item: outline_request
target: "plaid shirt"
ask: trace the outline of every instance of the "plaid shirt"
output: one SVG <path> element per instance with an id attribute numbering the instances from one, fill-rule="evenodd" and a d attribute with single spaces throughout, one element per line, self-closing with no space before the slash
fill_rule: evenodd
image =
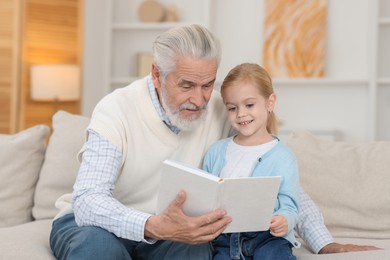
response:
<path id="1" fill-rule="evenodd" d="M 330 243 L 334 242 L 333 238 L 324 224 L 324 220 L 320 211 L 308 194 L 304 192 L 301 187 L 299 197 L 300 195 L 300 211 L 298 223 L 296 227 L 296 230 L 299 235 L 305 242 L 313 252 L 317 254 L 324 246 Z"/>
<path id="2" fill-rule="evenodd" d="M 74 209 L 77 223 L 80 225 L 90 225 L 102 227 L 120 237 L 136 241 L 143 241 L 149 243 L 156 242 L 153 240 L 144 240 L 144 228 L 146 221 L 150 216 L 149 214 L 128 208 L 112 197 L 115 182 L 118 176 L 122 157 L 122 152 L 112 143 L 94 131 L 89 129 L 89 133 L 79 172 L 74 188 Z M 178 128 L 172 125 L 169 120 L 160 104 L 150 74 L 148 77 L 148 87 L 152 102 L 162 121 L 176 134 L 180 132 Z M 83 199 L 77 199 L 83 194 Z M 98 152 L 103 150 L 104 153 Z"/>

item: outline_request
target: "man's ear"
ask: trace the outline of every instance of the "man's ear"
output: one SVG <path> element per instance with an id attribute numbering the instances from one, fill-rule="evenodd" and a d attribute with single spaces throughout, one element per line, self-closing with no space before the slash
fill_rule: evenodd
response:
<path id="1" fill-rule="evenodd" d="M 160 81 L 160 73 L 158 68 L 156 64 L 154 63 L 152 64 L 152 68 L 151 75 L 152 73 L 152 78 L 154 85 L 157 88 L 155 89 L 159 89 L 161 88 Z"/>

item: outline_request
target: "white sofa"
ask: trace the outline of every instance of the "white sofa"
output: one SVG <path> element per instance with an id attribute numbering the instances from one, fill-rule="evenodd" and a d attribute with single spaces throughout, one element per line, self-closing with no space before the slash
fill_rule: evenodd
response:
<path id="1" fill-rule="evenodd" d="M 300 132 L 289 137 L 286 143 L 294 152 L 298 160 L 301 185 L 321 210 L 327 226 L 337 242 L 347 244 L 373 245 L 385 249 L 373 251 L 322 255 L 313 256 L 304 243 L 295 253 L 298 259 L 352 259 L 357 260 L 390 259 L 390 142 L 354 143 L 336 142 L 320 139 L 307 132 Z"/>
<path id="2" fill-rule="evenodd" d="M 54 203 L 57 198 L 64 193 L 71 192 L 79 165 L 75 157 L 84 142 L 85 129 L 89 122 L 88 118 L 59 111 L 53 117 L 53 132 L 46 147 L 46 143 L 49 133 L 49 127 L 41 125 L 30 128 L 14 135 L 0 135 L 0 260 L 47 259 L 54 259 L 48 242 L 52 219 L 57 213 Z M 302 185 L 321 209 L 327 224 L 338 242 L 374 245 L 385 249 L 374 251 L 335 254 L 329 255 L 313 255 L 304 244 L 295 253 L 298 259 L 390 259 L 390 142 L 380 142 L 368 144 L 349 144 L 324 141 L 306 132 L 289 137 L 287 143 L 298 156 Z"/>

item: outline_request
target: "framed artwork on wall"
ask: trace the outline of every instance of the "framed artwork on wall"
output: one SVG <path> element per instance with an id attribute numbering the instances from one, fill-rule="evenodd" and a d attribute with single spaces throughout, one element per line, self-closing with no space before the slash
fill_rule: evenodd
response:
<path id="1" fill-rule="evenodd" d="M 325 73 L 325 52 L 326 28 L 327 0 L 265 0 L 264 40 L 263 51 L 263 64 L 272 77 L 287 78 L 300 78 L 323 77 Z"/>

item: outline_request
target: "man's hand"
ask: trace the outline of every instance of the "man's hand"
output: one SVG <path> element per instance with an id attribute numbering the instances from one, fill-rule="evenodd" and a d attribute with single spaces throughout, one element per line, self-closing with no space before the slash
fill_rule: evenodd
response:
<path id="1" fill-rule="evenodd" d="M 319 252 L 319 254 L 341 253 L 344 252 L 361 251 L 373 250 L 377 250 L 382 249 L 374 246 L 360 245 L 348 244 L 330 243 L 322 248 Z"/>
<path id="2" fill-rule="evenodd" d="M 282 237 L 286 235 L 288 231 L 288 224 L 286 218 L 283 216 L 273 216 L 271 220 L 270 228 L 270 232 L 273 236 L 278 237 Z"/>
<path id="3" fill-rule="evenodd" d="M 182 210 L 182 206 L 186 198 L 185 192 L 180 192 L 174 201 L 170 205 L 164 213 L 156 216 L 151 216 L 147 221 L 145 225 L 145 237 L 160 240 L 169 240 L 182 242 L 190 244 L 196 244 L 205 243 L 210 241 L 222 233 L 222 232 L 231 221 L 231 218 L 226 216 L 226 210 L 217 210 L 201 216 L 195 217 L 190 217 L 184 214 Z"/>

